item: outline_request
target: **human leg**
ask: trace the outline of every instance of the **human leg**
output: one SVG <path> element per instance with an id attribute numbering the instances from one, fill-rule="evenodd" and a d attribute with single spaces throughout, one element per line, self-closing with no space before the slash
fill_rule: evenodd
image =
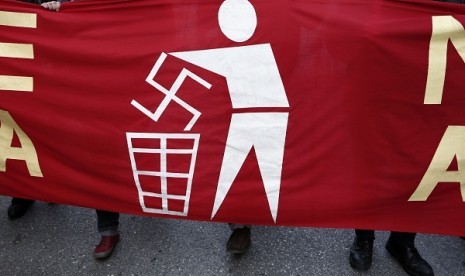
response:
<path id="1" fill-rule="evenodd" d="M 14 197 L 13 197 L 10 205 L 7 212 L 10 219 L 15 219 L 23 216 L 28 210 L 31 206 L 33 204 L 34 200 L 25 199 Z"/>
<path id="2" fill-rule="evenodd" d="M 98 259 L 103 259 L 109 257 L 112 253 L 119 239 L 118 224 L 119 226 L 119 213 L 101 210 L 96 209 L 97 217 L 98 232 L 101 236 L 101 240 L 99 244 L 95 248 L 94 253 L 94 257 Z"/>
<path id="3" fill-rule="evenodd" d="M 391 255 L 398 261 L 406 272 L 410 275 L 427 276 L 434 275 L 433 269 L 421 256 L 415 247 L 414 244 L 416 233 L 398 232 L 391 232 L 390 237 L 386 245 L 386 248 Z"/>
<path id="4" fill-rule="evenodd" d="M 375 237 L 374 230 L 366 230 L 356 229 L 355 232 L 356 235 L 353 243 L 350 249 L 349 260 L 351 267 L 357 270 L 362 271 L 368 270 L 370 267 L 372 262 L 373 248 L 373 244 Z"/>
<path id="5" fill-rule="evenodd" d="M 227 242 L 226 247 L 227 252 L 237 254 L 243 254 L 251 244 L 251 229 L 250 225 L 244 225 L 229 223 L 229 226 L 233 232 L 231 234 Z"/>
<path id="6" fill-rule="evenodd" d="M 119 217 L 119 213 L 101 210 L 96 209 L 97 217 L 98 232 L 103 236 L 110 236 L 118 234 Z"/>

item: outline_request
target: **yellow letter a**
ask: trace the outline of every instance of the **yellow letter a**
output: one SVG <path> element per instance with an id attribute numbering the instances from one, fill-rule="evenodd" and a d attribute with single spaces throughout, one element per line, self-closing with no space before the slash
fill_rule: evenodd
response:
<path id="1" fill-rule="evenodd" d="M 0 109 L 0 172 L 6 172 L 6 160 L 8 159 L 25 160 L 30 176 L 43 177 L 39 164 L 37 154 L 33 144 L 29 137 L 25 133 L 14 121 L 10 114 L 6 111 Z M 22 147 L 11 147 L 14 133 L 16 133 Z"/>
<path id="2" fill-rule="evenodd" d="M 429 167 L 416 190 L 409 199 L 409 201 L 426 201 L 429 196 L 436 187 L 439 182 L 459 182 L 463 201 L 465 201 L 465 126 L 449 126 L 446 131 L 431 162 Z M 458 171 L 446 171 L 455 157 L 457 158 L 458 167 Z"/>

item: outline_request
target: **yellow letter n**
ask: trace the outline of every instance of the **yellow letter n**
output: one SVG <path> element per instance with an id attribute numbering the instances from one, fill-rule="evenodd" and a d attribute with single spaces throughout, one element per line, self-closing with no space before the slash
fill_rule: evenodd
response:
<path id="1" fill-rule="evenodd" d="M 441 104 L 445 79 L 447 60 L 447 51 L 449 39 L 458 52 L 464 62 L 465 62 L 465 30 L 461 23 L 451 16 L 432 16 L 432 36 L 430 41 L 429 56 L 429 64 L 424 104 Z"/>
<path id="2" fill-rule="evenodd" d="M 463 201 L 465 202 L 465 126 L 449 126 L 446 131 L 428 168 L 419 185 L 408 201 L 426 201 L 432 192 L 440 182 L 451 182 L 460 183 L 460 188 Z M 458 167 L 457 171 L 448 171 L 449 167 L 455 156 Z"/>
<path id="3" fill-rule="evenodd" d="M 0 110 L 0 172 L 6 172 L 6 159 L 24 160 L 25 161 L 30 175 L 36 177 L 43 177 L 40 167 L 37 154 L 33 143 L 23 130 L 17 125 L 11 116 L 7 111 Z M 21 144 L 21 147 L 12 147 L 13 139 L 15 132 Z"/>

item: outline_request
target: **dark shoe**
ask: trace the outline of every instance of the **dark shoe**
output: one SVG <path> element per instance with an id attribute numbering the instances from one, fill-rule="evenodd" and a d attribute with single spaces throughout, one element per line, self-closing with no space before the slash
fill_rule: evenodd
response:
<path id="1" fill-rule="evenodd" d="M 250 228 L 246 227 L 242 228 L 238 228 L 234 230 L 227 242 L 226 248 L 228 253 L 241 254 L 245 253 L 246 249 L 250 246 L 251 242 L 251 232 Z"/>
<path id="2" fill-rule="evenodd" d="M 22 217 L 28 210 L 30 208 L 34 201 L 24 200 L 25 201 L 16 202 L 12 202 L 8 209 L 7 213 L 9 218 L 12 219 L 14 219 Z"/>
<path id="3" fill-rule="evenodd" d="M 398 244 L 390 239 L 386 245 L 386 250 L 400 263 L 403 268 L 409 275 L 414 276 L 433 276 L 434 274 L 432 267 L 422 258 L 415 247 L 410 247 Z"/>
<path id="4" fill-rule="evenodd" d="M 373 240 L 360 240 L 356 238 L 355 239 L 350 249 L 349 262 L 352 268 L 361 271 L 365 271 L 369 269 L 372 263 L 373 247 Z"/>
<path id="5" fill-rule="evenodd" d="M 99 245 L 96 246 L 94 252 L 94 257 L 97 259 L 103 259 L 109 257 L 112 253 L 116 245 L 119 240 L 119 234 L 111 236 L 102 236 Z"/>
<path id="6" fill-rule="evenodd" d="M 461 237 L 461 239 L 465 240 L 465 237 Z"/>

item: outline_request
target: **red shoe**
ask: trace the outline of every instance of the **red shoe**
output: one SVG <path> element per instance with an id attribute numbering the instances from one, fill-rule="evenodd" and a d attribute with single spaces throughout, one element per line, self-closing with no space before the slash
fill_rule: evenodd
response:
<path id="1" fill-rule="evenodd" d="M 112 253 L 116 245 L 119 240 L 119 234 L 111 236 L 102 236 L 100 243 L 95 248 L 94 253 L 94 257 L 97 259 L 103 259 L 109 257 Z"/>

